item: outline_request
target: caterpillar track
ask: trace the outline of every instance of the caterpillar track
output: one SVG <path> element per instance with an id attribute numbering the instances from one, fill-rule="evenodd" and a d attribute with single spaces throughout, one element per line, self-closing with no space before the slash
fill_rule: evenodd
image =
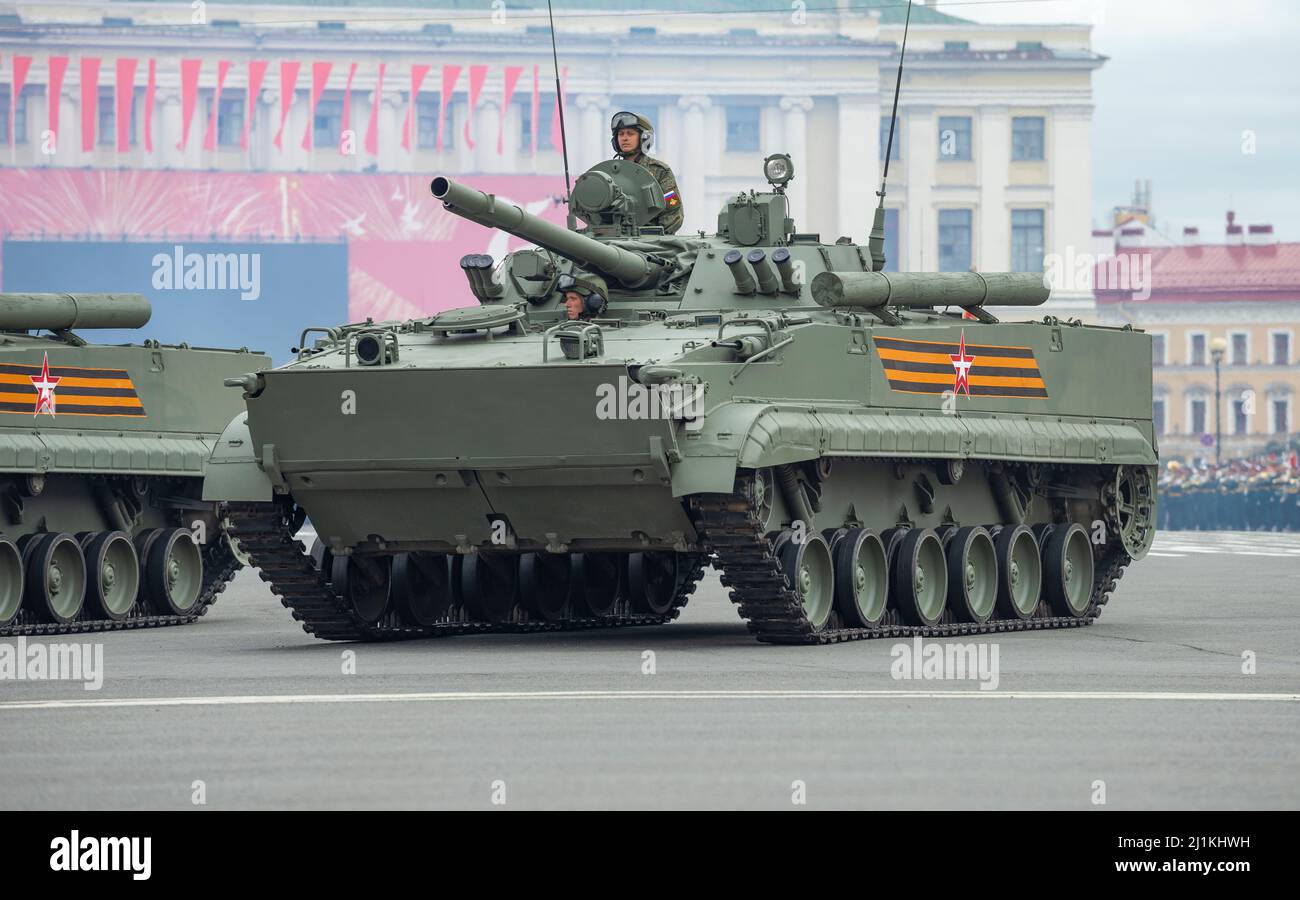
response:
<path id="1" fill-rule="evenodd" d="M 753 474 L 738 475 L 734 493 L 701 495 L 690 499 L 693 517 L 704 544 L 716 554 L 715 565 L 722 571 L 722 585 L 731 589 L 730 596 L 759 642 L 786 644 L 822 644 L 886 637 L 938 637 L 1083 626 L 1094 622 L 1131 559 L 1118 541 L 1111 541 L 1096 559 L 1092 592 L 1086 612 L 1080 617 L 1052 616 L 1045 601 L 1040 599 L 1035 615 L 1025 619 L 994 618 L 982 624 L 954 621 L 948 609 L 940 622 L 931 626 L 904 624 L 893 604 L 879 624 L 873 627 L 844 627 L 837 611 L 823 630 L 813 628 L 775 550 L 776 540 L 767 538 L 760 518 Z"/>
<path id="2" fill-rule="evenodd" d="M 463 605 L 455 603 L 443 618 L 425 626 L 406 622 L 399 611 L 390 607 L 376 621 L 365 621 L 346 598 L 334 589 L 295 534 L 301 521 L 289 504 L 265 503 L 231 503 L 227 509 L 232 532 L 262 578 L 308 634 L 330 641 L 378 641 L 449 637 L 472 634 L 565 631 L 665 624 L 675 619 L 688 600 L 703 573 L 703 556 L 689 556 L 691 567 L 680 576 L 670 608 L 660 615 L 633 612 L 627 599 L 622 596 L 609 616 L 568 615 L 556 621 L 539 620 L 517 604 L 508 622 L 474 620 Z"/>
<path id="3" fill-rule="evenodd" d="M 131 629 L 153 628 L 193 623 L 203 616 L 242 566 L 225 540 L 216 540 L 203 548 L 203 577 L 200 595 L 191 611 L 183 615 L 163 615 L 151 613 L 145 600 L 138 600 L 124 619 L 81 619 L 66 623 L 53 623 L 38 621 L 29 610 L 24 610 L 8 625 L 0 627 L 0 637 L 19 636 L 38 636 L 93 633 Z"/>

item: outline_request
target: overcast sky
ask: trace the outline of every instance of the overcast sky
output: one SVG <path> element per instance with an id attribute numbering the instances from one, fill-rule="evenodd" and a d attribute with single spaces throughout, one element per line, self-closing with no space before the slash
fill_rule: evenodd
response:
<path id="1" fill-rule="evenodd" d="M 981 22 L 1092 22 L 1092 48 L 1110 58 L 1094 76 L 1093 180 L 1094 214 L 1098 225 L 1106 222 L 1111 207 L 1129 202 L 1135 178 L 1151 178 L 1153 205 L 1159 230 L 1177 240 L 1184 225 L 1199 225 L 1203 240 L 1222 239 L 1225 210 L 1236 209 L 1239 223 L 1272 223 L 1281 240 L 1300 241 L 1300 0 L 1009 0 L 938 3 L 939 10 Z M 1243 132 L 1254 132 L 1256 154 L 1243 154 Z"/>

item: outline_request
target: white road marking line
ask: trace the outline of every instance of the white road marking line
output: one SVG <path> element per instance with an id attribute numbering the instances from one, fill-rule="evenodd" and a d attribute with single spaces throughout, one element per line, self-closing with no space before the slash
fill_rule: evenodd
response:
<path id="1" fill-rule="evenodd" d="M 1149 551 L 1147 555 L 1150 557 L 1175 558 L 1185 558 L 1187 554 L 1181 553 L 1167 553 L 1163 552 Z"/>
<path id="2" fill-rule="evenodd" d="M 371 693 L 355 694 L 248 695 L 101 699 L 12 701 L 0 703 L 0 710 L 67 709 L 153 707 L 342 704 L 409 702 L 537 701 L 757 700 L 800 699 L 899 700 L 941 699 L 1182 701 L 1210 701 L 1300 702 L 1300 693 L 1196 692 L 1012 691 L 947 690 L 791 690 L 576 691 Z"/>

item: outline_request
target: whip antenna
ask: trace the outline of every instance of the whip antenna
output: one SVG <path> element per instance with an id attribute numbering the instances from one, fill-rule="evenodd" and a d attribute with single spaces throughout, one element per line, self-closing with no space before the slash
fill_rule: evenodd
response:
<path id="1" fill-rule="evenodd" d="M 885 224 L 885 207 L 886 185 L 896 123 L 907 36 L 910 24 L 910 16 L 913 0 L 909 0 L 902 42 L 885 157 L 883 166 L 882 185 L 877 195 L 880 199 L 874 218 L 872 230 L 869 239 L 869 251 L 874 272 L 883 270 L 886 261 L 884 254 Z"/>
<path id="2" fill-rule="evenodd" d="M 547 0 L 548 4 L 548 14 L 553 55 L 554 74 L 555 78 L 557 107 L 560 125 L 563 161 L 566 187 L 565 200 L 567 211 L 568 227 L 572 230 L 576 230 L 576 222 L 571 203 L 571 189 L 569 164 L 567 152 L 567 136 L 565 125 L 562 93 L 552 6 L 551 0 Z M 538 123 L 534 123 L 535 129 Z"/>

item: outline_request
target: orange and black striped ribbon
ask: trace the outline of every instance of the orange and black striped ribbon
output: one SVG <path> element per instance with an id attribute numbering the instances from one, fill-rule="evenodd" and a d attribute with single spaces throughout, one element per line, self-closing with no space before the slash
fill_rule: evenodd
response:
<path id="1" fill-rule="evenodd" d="M 60 379 L 54 391 L 55 414 L 130 417 L 145 417 L 146 413 L 131 377 L 125 370 L 50 366 L 49 374 Z M 40 376 L 43 368 L 39 365 L 0 364 L 0 413 L 35 415 L 38 393 L 31 376 Z"/>
<path id="2" fill-rule="evenodd" d="M 874 341 L 892 390 L 911 393 L 940 394 L 955 389 L 956 371 L 951 357 L 959 353 L 959 343 L 936 342 L 875 337 Z M 966 343 L 965 354 L 973 359 L 968 378 L 969 396 L 1046 399 L 1048 392 L 1031 347 L 985 345 Z"/>

